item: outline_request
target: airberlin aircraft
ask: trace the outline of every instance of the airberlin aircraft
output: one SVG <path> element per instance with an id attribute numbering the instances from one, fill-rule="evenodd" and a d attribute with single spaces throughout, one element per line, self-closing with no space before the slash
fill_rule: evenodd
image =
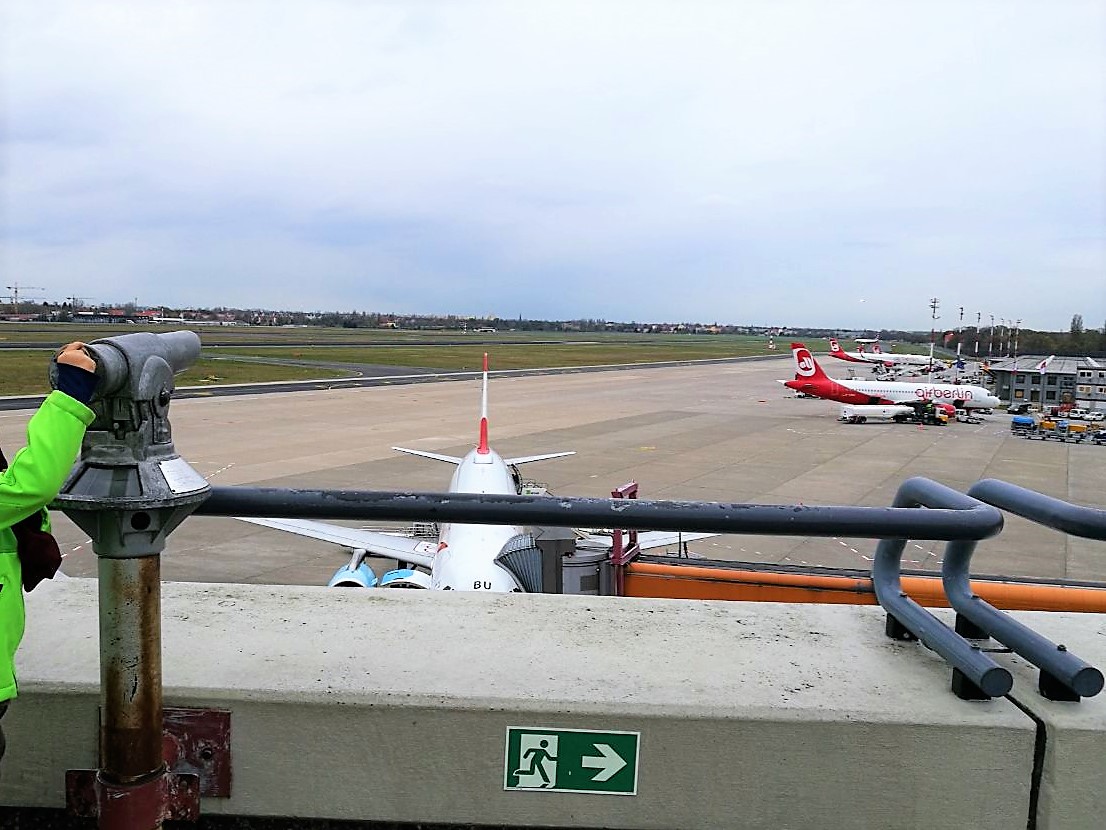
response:
<path id="1" fill-rule="evenodd" d="M 849 362 L 856 362 L 880 365 L 885 367 L 900 366 L 927 366 L 932 360 L 926 355 L 886 352 L 882 352 L 878 341 L 872 341 L 872 351 L 865 352 L 862 344 L 856 352 L 844 351 L 835 338 L 829 338 L 830 356 Z M 947 367 L 949 363 L 938 358 L 933 358 L 932 363 L 943 368 Z"/>
<path id="2" fill-rule="evenodd" d="M 926 355 L 917 354 L 882 352 L 877 341 L 873 346 L 872 358 L 889 366 L 895 365 L 916 366 L 926 366 L 931 363 L 941 367 L 948 367 L 948 362 L 937 358 L 932 358 Z"/>
<path id="3" fill-rule="evenodd" d="M 237 517 L 243 521 L 344 546 L 352 552 L 351 560 L 330 579 L 329 587 L 412 588 L 466 591 L 514 592 L 527 590 L 523 570 L 513 566 L 514 556 L 537 550 L 530 529 L 519 526 L 441 523 L 435 540 L 307 520 Z M 488 393 L 488 354 L 484 355 L 478 445 L 461 457 L 393 446 L 396 451 L 445 463 L 455 466 L 448 493 L 522 495 L 522 480 L 516 465 L 571 456 L 574 452 L 559 452 L 504 458 L 489 446 Z M 677 533 L 653 531 L 638 533 L 638 545 L 642 550 L 678 544 L 715 535 L 710 533 Z M 385 573 L 379 580 L 365 558 L 396 559 L 401 568 Z M 609 544 L 609 537 L 580 531 L 577 547 L 599 547 Z"/>
<path id="4" fill-rule="evenodd" d="M 869 363 L 870 364 L 883 362 L 872 355 L 863 351 L 863 346 L 860 346 L 858 352 L 848 352 L 841 348 L 838 342 L 835 338 L 829 338 L 830 356 L 839 359 L 849 362 Z"/>
<path id="5" fill-rule="evenodd" d="M 1000 405 L 1000 400 L 982 387 L 972 385 L 846 380 L 836 380 L 826 375 L 809 350 L 801 343 L 791 343 L 795 367 L 795 379 L 779 382 L 791 389 L 821 398 L 848 404 L 875 405 L 908 404 L 918 407 L 930 402 L 951 404 L 959 408 L 992 408 Z"/>

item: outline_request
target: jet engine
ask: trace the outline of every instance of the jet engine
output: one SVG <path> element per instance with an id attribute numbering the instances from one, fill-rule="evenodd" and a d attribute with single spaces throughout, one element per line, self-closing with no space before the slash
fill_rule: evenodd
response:
<path id="1" fill-rule="evenodd" d="M 409 568 L 403 568 L 390 571 L 384 574 L 380 580 L 379 587 L 386 588 L 430 589 L 431 579 L 428 574 Z"/>
<path id="2" fill-rule="evenodd" d="M 328 587 L 339 587 L 372 588 L 377 586 L 378 582 L 376 575 L 365 560 L 368 551 L 362 549 L 354 549 L 350 561 L 344 566 L 336 571 L 328 583 Z"/>

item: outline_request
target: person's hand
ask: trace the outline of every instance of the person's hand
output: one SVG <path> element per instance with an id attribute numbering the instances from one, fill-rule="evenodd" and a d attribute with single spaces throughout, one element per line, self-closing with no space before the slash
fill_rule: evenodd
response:
<path id="1" fill-rule="evenodd" d="M 72 365 L 90 372 L 95 372 L 96 368 L 96 364 L 89 354 L 85 350 L 85 343 L 76 341 L 63 346 L 56 358 L 57 362 Z"/>

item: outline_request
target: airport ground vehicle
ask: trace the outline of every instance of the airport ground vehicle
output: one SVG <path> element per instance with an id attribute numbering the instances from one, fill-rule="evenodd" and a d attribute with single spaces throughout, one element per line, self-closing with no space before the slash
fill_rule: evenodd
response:
<path id="1" fill-rule="evenodd" d="M 1074 420 L 1085 420 L 1090 411 L 1082 408 L 1073 408 L 1067 412 L 1067 417 Z"/>
<path id="2" fill-rule="evenodd" d="M 1100 422 L 1106 420 L 1106 413 L 1095 410 L 1091 410 L 1084 416 L 1084 420 L 1091 422 Z"/>
<path id="3" fill-rule="evenodd" d="M 850 423 L 864 423 L 870 420 L 889 420 L 903 424 L 914 417 L 914 408 L 906 405 L 847 405 L 842 405 L 838 420 Z"/>
<path id="4" fill-rule="evenodd" d="M 1089 432 L 1087 425 L 1072 423 L 1065 419 L 1043 419 L 1039 424 L 1036 433 L 1032 436 L 1045 440 L 1053 439 L 1063 441 L 1070 441 L 1081 442 L 1088 436 Z"/>
<path id="5" fill-rule="evenodd" d="M 1037 420 L 1031 416 L 1027 415 L 1014 415 L 1011 419 L 1011 432 L 1015 434 L 1026 435 L 1036 432 L 1038 427 Z"/>

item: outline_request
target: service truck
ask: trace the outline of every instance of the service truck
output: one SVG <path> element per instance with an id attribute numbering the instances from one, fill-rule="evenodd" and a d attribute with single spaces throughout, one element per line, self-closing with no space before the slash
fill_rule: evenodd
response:
<path id="1" fill-rule="evenodd" d="M 864 423 L 870 420 L 888 420 L 900 423 L 904 423 L 912 419 L 916 413 L 914 407 L 905 405 L 850 405 L 846 404 L 841 406 L 839 420 L 849 423 Z"/>

